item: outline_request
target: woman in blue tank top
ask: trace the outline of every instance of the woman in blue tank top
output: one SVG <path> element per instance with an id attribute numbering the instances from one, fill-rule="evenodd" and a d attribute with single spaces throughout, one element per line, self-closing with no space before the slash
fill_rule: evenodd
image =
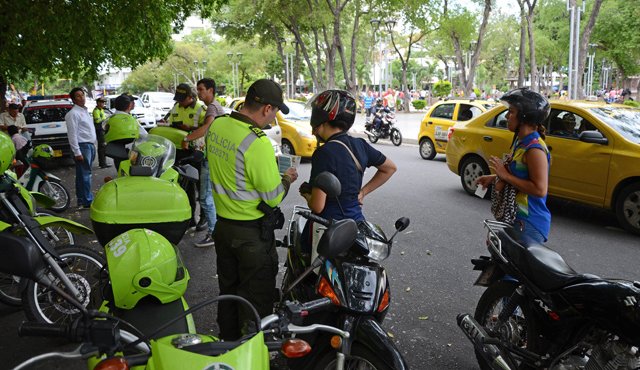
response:
<path id="1" fill-rule="evenodd" d="M 551 156 L 544 140 L 544 128 L 543 124 L 550 111 L 550 106 L 547 100 L 541 95 L 526 88 L 511 90 L 501 97 L 501 101 L 510 108 L 507 114 L 508 129 L 514 133 L 514 140 L 511 155 L 505 161 L 496 157 L 489 158 L 490 166 L 495 171 L 495 175 L 489 175 L 478 178 L 477 184 L 487 187 L 497 179 L 495 186 L 500 190 L 506 182 L 517 189 L 516 201 L 517 205 L 517 213 L 514 225 L 523 231 L 526 244 L 547 242 L 550 228 L 551 216 L 546 204 L 548 188 L 548 177 Z"/>

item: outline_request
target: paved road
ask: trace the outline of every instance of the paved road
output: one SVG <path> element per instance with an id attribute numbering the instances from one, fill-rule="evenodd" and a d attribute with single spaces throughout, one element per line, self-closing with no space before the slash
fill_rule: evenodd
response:
<path id="1" fill-rule="evenodd" d="M 467 195 L 462 189 L 458 177 L 448 171 L 442 155 L 431 161 L 422 160 L 415 145 L 392 146 L 388 141 L 374 144 L 398 164 L 399 170 L 389 183 L 366 198 L 364 211 L 370 221 L 380 224 L 389 234 L 397 217 L 406 216 L 411 219 L 411 227 L 397 237 L 392 254 L 384 263 L 389 275 L 392 289 L 392 305 L 384 326 L 394 337 L 412 369 L 477 369 L 471 346 L 455 324 L 456 313 L 473 311 L 482 289 L 471 285 L 478 274 L 471 270 L 470 259 L 486 253 L 482 220 L 490 217 L 489 202 Z M 607 212 L 551 199 L 550 204 L 553 216 L 549 246 L 559 251 L 576 270 L 606 277 L 617 277 L 640 280 L 639 261 L 640 239 L 619 229 L 613 216 Z M 189 232 L 179 246 L 192 277 L 186 299 L 193 303 L 217 295 L 214 249 L 195 249 L 192 244 L 202 235 Z M 30 356 L 54 348 L 61 343 L 42 339 L 19 339 L 16 334 L 17 325 L 23 318 L 23 314 L 0 305 L 0 363 L 9 367 Z M 214 330 L 215 307 L 210 307 L 196 314 L 196 323 L 202 332 Z M 283 206 L 286 215 L 290 216 L 293 205 L 302 204 L 303 200 L 294 190 L 286 199 Z M 51 366 L 37 367 L 43 369 L 82 369 L 82 363 L 59 362 Z M 70 211 L 65 215 L 89 225 L 87 211 Z M 57 170 L 69 183 L 73 183 L 73 168 Z M 300 180 L 307 180 L 311 164 L 303 163 L 300 168 Z M 96 170 L 94 178 L 100 180 L 112 170 Z M 89 239 L 82 239 L 83 244 L 98 246 Z M 422 114 L 406 114 L 418 118 Z"/>

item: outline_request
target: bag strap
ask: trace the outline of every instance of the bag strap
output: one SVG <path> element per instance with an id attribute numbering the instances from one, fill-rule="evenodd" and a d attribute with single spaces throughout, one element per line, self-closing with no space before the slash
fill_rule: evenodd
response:
<path id="1" fill-rule="evenodd" d="M 339 140 L 334 140 L 336 139 L 328 141 L 331 142 L 335 142 L 340 144 L 344 146 L 347 150 L 351 156 L 355 163 L 355 165 L 357 169 L 360 173 L 363 173 L 363 171 L 362 167 L 360 163 L 357 159 L 354 154 L 348 146 L 343 142 Z"/>

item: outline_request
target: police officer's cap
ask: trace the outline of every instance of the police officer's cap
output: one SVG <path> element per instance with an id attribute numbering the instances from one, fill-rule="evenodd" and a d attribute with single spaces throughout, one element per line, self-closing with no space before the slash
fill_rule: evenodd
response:
<path id="1" fill-rule="evenodd" d="M 116 110 L 123 111 L 127 109 L 129 107 L 130 103 L 137 99 L 137 98 L 127 93 L 124 93 L 115 98 L 114 105 L 114 106 Z"/>
<path id="2" fill-rule="evenodd" d="M 289 108 L 284 104 L 283 97 L 283 92 L 280 86 L 272 80 L 268 79 L 261 79 L 254 82 L 248 89 L 246 99 L 255 101 L 262 104 L 267 104 L 278 107 L 282 113 L 287 114 L 289 113 Z"/>
<path id="3" fill-rule="evenodd" d="M 181 102 L 183 101 L 188 97 L 194 97 L 193 91 L 190 85 L 186 83 L 180 83 L 176 88 L 175 94 L 173 100 L 177 102 Z"/>

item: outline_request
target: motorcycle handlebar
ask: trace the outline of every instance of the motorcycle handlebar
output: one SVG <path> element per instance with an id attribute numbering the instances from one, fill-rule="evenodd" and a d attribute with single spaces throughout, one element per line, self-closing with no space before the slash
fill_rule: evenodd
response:
<path id="1" fill-rule="evenodd" d="M 301 309 L 310 313 L 316 311 L 317 311 L 329 306 L 332 306 L 333 304 L 330 298 L 324 297 L 326 298 L 323 298 L 301 304 Z"/>
<path id="2" fill-rule="evenodd" d="M 56 337 L 67 338 L 69 333 L 69 329 L 68 325 L 62 324 L 46 323 L 28 322 L 24 322 L 18 327 L 18 332 L 19 336 L 31 336 L 52 337 Z"/>
<path id="3" fill-rule="evenodd" d="M 298 214 L 311 221 L 313 221 L 321 224 L 328 227 L 331 225 L 331 221 L 314 214 L 310 211 L 306 211 L 302 210 L 304 211 L 298 211 Z"/>

